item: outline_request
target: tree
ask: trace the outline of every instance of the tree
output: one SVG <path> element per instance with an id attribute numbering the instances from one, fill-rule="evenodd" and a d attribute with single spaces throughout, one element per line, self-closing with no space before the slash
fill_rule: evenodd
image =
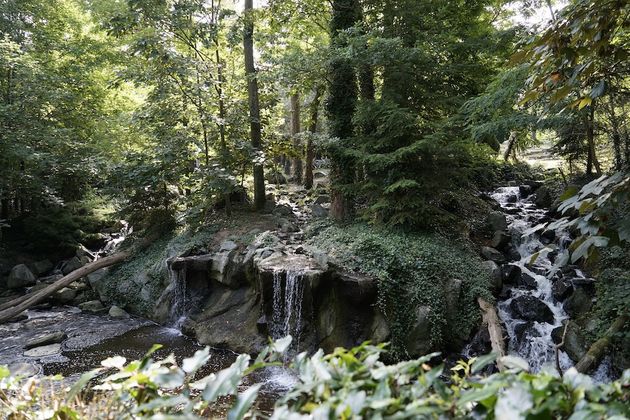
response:
<path id="1" fill-rule="evenodd" d="M 250 117 L 250 136 L 253 149 L 256 154 L 253 167 L 254 187 L 254 205 L 257 210 L 263 209 L 265 204 L 265 187 L 264 180 L 263 159 L 260 155 L 261 151 L 261 129 L 260 108 L 258 94 L 258 85 L 254 61 L 253 42 L 254 23 L 253 10 L 253 0 L 244 0 L 244 28 L 243 37 L 245 68 L 248 84 L 249 111 Z"/>
<path id="2" fill-rule="evenodd" d="M 358 90 L 355 70 L 351 61 L 344 57 L 340 50 L 348 44 L 342 33 L 348 30 L 356 24 L 361 16 L 358 0 L 334 0 L 332 4 L 332 15 L 330 25 L 331 47 L 333 57 L 329 64 L 329 72 L 328 99 L 326 105 L 329 124 L 329 135 L 337 140 L 330 149 L 332 162 L 330 174 L 331 186 L 331 205 L 330 214 L 333 219 L 339 221 L 347 221 L 353 216 L 353 205 L 351 196 L 349 192 L 350 185 L 354 180 L 354 163 L 347 149 L 352 149 L 352 139 L 354 135 L 354 126 L 353 122 Z"/>

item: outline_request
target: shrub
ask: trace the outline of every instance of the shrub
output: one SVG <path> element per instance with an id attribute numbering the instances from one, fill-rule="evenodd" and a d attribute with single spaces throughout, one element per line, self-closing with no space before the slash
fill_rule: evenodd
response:
<path id="1" fill-rule="evenodd" d="M 495 358 L 491 355 L 458 362 L 447 375 L 443 366 L 432 367 L 428 363 L 436 354 L 391 365 L 384 364 L 380 359 L 385 345 L 373 346 L 366 343 L 351 350 L 339 349 L 327 356 L 320 351 L 309 357 L 304 353 L 297 356 L 291 364 L 297 374 L 297 385 L 275 404 L 271 419 L 430 418 L 569 418 L 574 419 L 619 418 L 630 415 L 630 371 L 626 371 L 620 380 L 607 384 L 594 384 L 592 379 L 571 368 L 562 377 L 544 372 L 533 374 L 527 372 L 527 363 L 520 358 L 508 356 L 501 359 L 505 371 L 485 377 L 480 374 Z M 209 348 L 199 351 L 178 365 L 172 355 L 158 362 L 150 357 L 156 346 L 141 360 L 127 363 L 124 357 L 117 356 L 104 360 L 100 368 L 85 374 L 70 388 L 57 387 L 53 393 L 51 386 L 57 378 L 21 380 L 12 376 L 6 366 L 0 366 L 0 414 L 12 419 L 41 418 L 65 419 L 100 418 L 135 419 L 196 419 L 206 417 L 220 402 L 220 397 L 238 395 L 229 402 L 228 419 L 241 419 L 246 416 L 258 418 L 265 417 L 252 408 L 261 385 L 256 383 L 238 394 L 244 375 L 266 366 L 278 365 L 281 355 L 289 347 L 291 336 L 272 343 L 252 363 L 249 355 L 240 355 L 230 367 L 199 379 L 194 377 L 209 360 Z"/>

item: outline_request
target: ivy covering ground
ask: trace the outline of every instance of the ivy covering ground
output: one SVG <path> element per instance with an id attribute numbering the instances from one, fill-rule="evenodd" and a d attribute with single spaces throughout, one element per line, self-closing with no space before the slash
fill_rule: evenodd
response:
<path id="1" fill-rule="evenodd" d="M 399 358 L 406 356 L 404 340 L 415 321 L 416 307 L 423 305 L 430 306 L 431 340 L 432 348 L 439 349 L 455 342 L 462 332 L 469 333 L 479 322 L 480 313 L 476 300 L 480 295 L 492 302 L 489 273 L 481 266 L 481 259 L 464 244 L 437 235 L 405 233 L 401 231 L 368 226 L 363 224 L 344 226 L 329 226 L 324 223 L 312 227 L 309 243 L 327 253 L 335 263 L 351 271 L 359 271 L 378 278 L 379 295 L 378 300 L 379 308 L 388 319 L 392 333 L 392 352 Z M 454 278 L 461 281 L 461 293 L 457 302 L 457 316 L 447 320 L 447 294 L 452 292 L 448 285 Z"/>

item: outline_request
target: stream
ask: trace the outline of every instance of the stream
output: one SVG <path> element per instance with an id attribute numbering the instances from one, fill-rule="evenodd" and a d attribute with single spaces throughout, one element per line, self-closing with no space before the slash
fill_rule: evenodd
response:
<path id="1" fill-rule="evenodd" d="M 556 370 L 556 348 L 552 335 L 553 329 L 562 328 L 563 322 L 569 318 L 554 286 L 563 276 L 560 261 L 568 261 L 571 238 L 568 232 L 543 232 L 536 230 L 536 226 L 549 220 L 547 209 L 537 207 L 526 190 L 521 187 L 499 187 L 490 195 L 498 202 L 506 216 L 511 243 L 511 252 L 507 252 L 513 261 L 506 263 L 501 269 L 504 282 L 511 277 L 498 298 L 498 314 L 504 325 L 509 338 L 507 342 L 509 354 L 517 355 L 527 360 L 533 373 L 544 369 Z M 596 381 L 609 381 L 611 376 L 609 359 L 604 359 L 593 375 Z M 567 272 L 571 273 L 570 282 L 574 285 L 591 281 L 577 267 L 569 266 Z M 560 350 L 558 356 L 558 364 L 563 372 L 575 364 L 564 351 Z"/>

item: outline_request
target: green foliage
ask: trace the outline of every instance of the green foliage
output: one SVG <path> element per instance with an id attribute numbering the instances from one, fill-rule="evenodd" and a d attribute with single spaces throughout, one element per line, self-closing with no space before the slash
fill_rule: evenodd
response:
<path id="1" fill-rule="evenodd" d="M 480 372 L 496 359 L 494 354 L 459 362 L 447 374 L 443 365 L 431 367 L 431 360 L 437 353 L 392 365 L 385 365 L 380 359 L 384 352 L 383 346 L 372 346 L 367 343 L 350 350 L 339 348 L 327 356 L 320 351 L 309 357 L 303 352 L 291 363 L 297 374 L 298 384 L 276 403 L 270 419 L 306 417 L 318 419 L 343 418 L 573 418 L 624 418 L 630 414 L 630 372 L 626 371 L 620 380 L 607 384 L 594 384 L 590 377 L 580 374 L 572 367 L 561 378 L 546 372 L 535 374 L 527 373 L 527 362 L 516 357 L 506 356 L 500 360 L 506 369 L 485 378 Z M 230 367 L 197 380 L 194 375 L 209 361 L 209 348 L 199 351 L 178 365 L 173 356 L 157 362 L 150 357 L 156 346 L 141 360 L 127 363 L 124 357 L 117 356 L 104 360 L 101 368 L 85 374 L 67 391 L 50 393 L 54 382 L 32 378 L 23 383 L 13 376 L 6 366 L 0 366 L 0 394 L 4 400 L 0 412 L 11 417 L 86 418 L 96 414 L 100 417 L 127 419 L 154 418 L 204 418 L 219 406 L 218 397 L 238 395 L 230 404 L 228 419 L 264 416 L 253 408 L 261 384 L 256 384 L 237 395 L 244 375 L 266 366 L 277 364 L 281 354 L 288 348 L 291 336 L 271 344 L 250 364 L 250 355 L 240 355 Z M 91 399 L 74 397 L 91 390 L 95 394 Z M 96 386 L 88 387 L 94 381 Z"/>
<path id="2" fill-rule="evenodd" d="M 378 278 L 378 305 L 391 326 L 393 355 L 398 358 L 405 357 L 406 351 L 404 342 L 415 320 L 416 308 L 422 304 L 430 307 L 431 334 L 429 338 L 434 349 L 441 349 L 448 345 L 452 345 L 472 330 L 479 320 L 479 312 L 476 300 L 479 295 L 492 300 L 489 290 L 489 274 L 481 267 L 481 260 L 462 243 L 456 243 L 435 235 L 421 235 L 362 225 L 351 225 L 344 227 L 331 226 L 322 228 L 309 240 L 310 244 L 325 251 L 334 261 L 350 271 L 359 271 Z M 458 313 L 449 319 L 446 306 L 449 281 L 454 279 L 462 280 L 461 294 L 457 300 Z"/>
<path id="3" fill-rule="evenodd" d="M 574 229 L 579 232 L 579 236 L 571 245 L 571 261 L 575 262 L 583 258 L 587 260 L 595 255 L 598 248 L 630 242 L 630 209 L 629 205 L 630 189 L 630 176 L 622 171 L 609 176 L 602 176 L 585 185 L 580 190 L 574 189 L 569 189 L 559 198 L 564 199 L 558 208 L 565 216 L 556 221 L 538 226 L 538 229 L 555 230 Z"/>
<path id="4" fill-rule="evenodd" d="M 252 363 L 249 355 L 241 354 L 230 367 L 201 378 L 195 377 L 196 373 L 207 364 L 210 358 L 208 347 L 195 353 L 192 357 L 183 359 L 180 367 L 173 354 L 162 360 L 154 360 L 150 356 L 162 346 L 155 344 L 143 359 L 128 362 L 124 357 L 116 356 L 101 361 L 102 367 L 86 373 L 70 388 L 60 392 L 50 392 L 53 387 L 60 387 L 54 382 L 63 378 L 55 377 L 44 380 L 33 378 L 27 380 L 26 386 L 17 378 L 12 376 L 6 366 L 0 366 L 0 392 L 3 402 L 0 412 L 12 418 L 40 418 L 73 419 L 101 417 L 122 419 L 167 418 L 201 418 L 202 413 L 216 409 L 221 405 L 219 399 L 228 396 L 238 396 L 228 413 L 228 419 L 241 420 L 249 412 L 258 394 L 260 384 L 251 386 L 239 395 L 239 388 L 245 375 L 264 367 L 276 364 L 292 339 L 288 336 L 269 345 Z M 87 392 L 94 393 L 91 399 L 87 397 Z"/>

